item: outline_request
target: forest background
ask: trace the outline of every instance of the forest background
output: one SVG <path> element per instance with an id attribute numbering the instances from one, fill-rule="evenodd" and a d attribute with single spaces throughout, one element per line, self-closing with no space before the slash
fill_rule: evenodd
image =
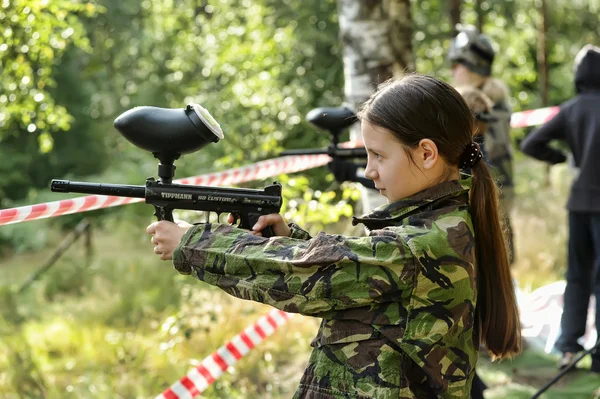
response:
<path id="1" fill-rule="evenodd" d="M 205 106 L 221 124 L 226 139 L 177 162 L 177 178 L 231 168 L 274 157 L 283 149 L 326 146 L 330 138 L 303 120 L 308 111 L 319 106 L 339 106 L 344 100 L 344 70 L 337 1 L 333 0 L 145 0 L 141 1 L 1 0 L 0 11 L 0 101 L 0 209 L 68 198 L 47 190 L 52 177 L 139 185 L 156 173 L 156 160 L 123 139 L 111 125 L 117 115 L 135 106 L 182 107 L 194 101 Z M 197 362 L 267 310 L 263 306 L 236 300 L 178 274 L 167 264 L 156 260 L 143 229 L 152 220 L 150 207 L 140 204 L 0 227 L 0 396 L 10 398 L 151 398 L 180 377 Z M 510 86 L 512 108 L 517 111 L 558 104 L 574 96 L 573 58 L 584 43 L 600 44 L 598 25 L 600 0 L 539 0 L 457 1 L 427 0 L 408 3 L 415 70 L 448 79 L 450 69 L 445 57 L 455 21 L 477 25 L 492 38 L 499 50 L 493 73 Z M 513 271 L 524 293 L 560 278 L 564 272 L 566 228 L 564 206 L 571 175 L 566 165 L 549 168 L 516 152 L 517 206 L 513 213 L 518 259 Z M 316 321 L 299 317 L 209 388 L 205 397 L 290 397 L 305 365 Z M 298 174 L 278 176 L 284 190 L 286 216 L 313 231 L 355 233 L 344 228 L 360 196 L 354 183 L 337 184 L 325 167 Z M 553 358 L 533 350 L 512 362 L 494 365 L 483 362 L 483 374 L 490 385 L 489 397 L 527 397 L 553 375 Z M 86 216 L 92 222 L 94 255 L 86 260 L 80 248 L 71 249 L 45 276 L 20 295 L 14 290 L 47 259 L 68 232 Z M 577 373 L 559 384 L 554 397 L 593 398 L 599 384 Z M 513 129 L 515 148 L 528 129 Z M 244 186 L 261 187 L 268 182 L 258 181 Z"/>

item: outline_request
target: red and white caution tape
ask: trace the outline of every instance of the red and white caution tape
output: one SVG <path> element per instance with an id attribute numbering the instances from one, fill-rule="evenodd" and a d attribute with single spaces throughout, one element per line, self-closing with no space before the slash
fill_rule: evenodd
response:
<path id="1" fill-rule="evenodd" d="M 326 155 L 293 155 L 263 161 L 250 165 L 221 172 L 212 173 L 183 179 L 176 180 L 175 183 L 196 185 L 215 186 L 222 186 L 263 179 L 281 174 L 298 172 L 327 164 L 331 159 Z M 144 201 L 140 199 L 95 195 L 73 199 L 0 210 L 0 225 L 9 224 L 99 209 Z M 511 119 L 511 126 L 515 128 L 542 124 L 553 118 L 560 110 L 556 106 L 513 113 Z M 343 145 L 347 147 L 351 145 Z"/>
<path id="2" fill-rule="evenodd" d="M 88 211 L 116 206 L 143 201 L 143 199 L 135 198 L 118 197 L 97 195 L 81 197 L 71 199 L 14 208 L 0 210 L 0 225 L 19 223 L 26 221 L 46 218 L 75 213 Z"/>
<path id="3" fill-rule="evenodd" d="M 541 125 L 547 122 L 553 118 L 559 111 L 559 106 L 553 106 L 555 107 L 550 107 L 531 110 L 513 113 L 511 117 L 511 127 L 515 128 L 531 126 Z"/>
<path id="4" fill-rule="evenodd" d="M 292 315 L 274 308 L 267 315 L 263 316 L 256 322 L 252 325 L 247 327 L 243 332 L 237 335 L 227 343 L 219 348 L 212 354 L 206 357 L 199 365 L 192 369 L 189 373 L 159 395 L 154 399 L 190 399 L 202 392 L 230 367 L 266 338 L 274 333 L 277 328 L 286 323 Z"/>
<path id="5" fill-rule="evenodd" d="M 313 168 L 327 164 L 330 160 L 329 155 L 296 155 L 276 158 L 237 168 L 224 171 L 175 180 L 175 183 L 183 184 L 213 186 L 222 186 L 264 179 L 287 173 L 292 173 Z M 12 224 L 27 221 L 117 206 L 143 201 L 144 199 L 97 195 L 90 195 L 71 199 L 0 210 L 0 225 Z"/>

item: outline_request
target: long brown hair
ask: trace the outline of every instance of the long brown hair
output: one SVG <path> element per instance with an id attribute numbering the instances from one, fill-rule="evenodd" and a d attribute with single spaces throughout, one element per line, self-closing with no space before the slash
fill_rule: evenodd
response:
<path id="1" fill-rule="evenodd" d="M 429 138 L 436 144 L 439 154 L 453 170 L 457 171 L 462 153 L 471 144 L 474 127 L 474 118 L 463 98 L 452 86 L 436 78 L 424 75 L 411 74 L 399 79 L 393 79 L 383 83 L 363 106 L 359 114 L 360 118 L 389 131 L 408 149 L 415 148 L 422 139 Z M 521 329 L 513 282 L 510 271 L 508 251 L 500 220 L 497 187 L 486 164 L 482 160 L 472 169 L 473 179 L 470 194 L 470 207 L 475 233 L 475 252 L 477 268 L 477 292 L 476 319 L 482 340 L 494 359 L 509 357 L 521 351 Z M 453 174 L 451 169 L 447 175 Z"/>

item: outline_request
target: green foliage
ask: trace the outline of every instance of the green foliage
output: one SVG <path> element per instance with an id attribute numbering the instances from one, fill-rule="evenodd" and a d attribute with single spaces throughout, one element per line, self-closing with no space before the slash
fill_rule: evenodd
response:
<path id="1" fill-rule="evenodd" d="M 27 1 L 3 1 L 0 11 L 0 19 L 9 23 L 2 35 L 4 40 L 0 46 L 0 102 L 2 109 L 0 116 L 0 140 L 19 129 L 37 135 L 41 153 L 47 152 L 52 149 L 52 132 L 69 129 L 72 118 L 64 107 L 56 104 L 48 89 L 56 84 L 52 76 L 55 60 L 59 60 L 69 46 L 73 44 L 83 49 L 90 50 L 89 43 L 85 37 L 84 29 L 79 20 L 78 14 L 94 15 L 97 10 L 91 3 L 84 4 L 65 0 Z"/>
<path id="2" fill-rule="evenodd" d="M 486 398 L 493 399 L 528 399 L 558 374 L 556 366 L 556 356 L 533 350 L 526 349 L 523 354 L 512 360 L 500 362 L 491 362 L 486 356 L 481 356 L 478 365 L 478 372 L 489 388 L 486 392 Z M 546 399 L 594 399 L 600 394 L 597 376 L 590 373 L 586 370 L 589 366 L 588 358 L 583 360 L 577 365 L 582 370 L 575 370 L 563 377 L 540 397 Z"/>
<path id="3" fill-rule="evenodd" d="M 516 111 L 542 107 L 537 56 L 537 33 L 540 16 L 540 2 L 535 0 L 517 0 L 489 1 L 480 2 L 484 20 L 483 31 L 496 43 L 497 53 L 494 63 L 493 75 L 499 77 L 507 83 L 512 93 L 512 105 Z M 600 34 L 597 29 L 597 15 L 600 8 L 600 0 L 585 0 L 574 2 L 558 0 L 547 2 L 548 11 L 547 22 L 548 27 L 547 40 L 550 89 L 549 96 L 550 105 L 556 105 L 574 96 L 573 58 L 585 43 L 600 43 Z M 449 79 L 449 64 L 444 60 L 451 36 L 451 28 L 447 11 L 447 3 L 439 0 L 413 1 L 413 18 L 415 23 L 414 48 L 418 71 L 422 73 L 432 73 L 444 79 Z M 476 0 L 464 0 L 462 8 L 462 23 L 475 25 L 477 21 Z M 522 135 L 521 131 L 515 131 L 515 135 Z"/>
<path id="4" fill-rule="evenodd" d="M 326 231 L 332 233 L 346 234 L 350 232 L 349 226 L 350 220 L 354 213 L 354 206 L 360 198 L 360 193 L 356 188 L 354 183 L 345 183 L 340 187 L 338 183 L 334 182 L 332 175 L 328 176 L 329 187 L 322 191 L 315 189 L 314 181 L 310 181 L 306 176 L 300 175 L 295 176 L 283 175 L 278 178 L 284 187 L 284 200 L 282 212 L 285 218 L 302 226 L 310 226 L 310 230 L 315 234 L 320 231 Z"/>
<path id="5" fill-rule="evenodd" d="M 121 225 L 95 232 L 95 258 L 91 265 L 83 265 L 79 247 L 71 250 L 66 258 L 60 260 L 49 275 L 18 296 L 5 286 L 23 280 L 39 262 L 25 254 L 0 261 L 0 267 L 4 272 L 0 278 L 0 396 L 7 399 L 44 397 L 51 399 L 124 397 L 139 398 L 153 397 L 179 379 L 201 360 L 268 311 L 270 307 L 236 299 L 215 288 L 208 287 L 189 276 L 178 276 L 169 263 L 157 260 L 142 227 Z M 310 352 L 309 344 L 317 330 L 318 319 L 296 316 L 237 363 L 202 394 L 207 398 L 290 398 L 300 379 Z M 490 389 L 487 393 L 494 398 L 526 398 L 555 374 L 555 357 L 527 351 L 513 361 L 494 363 L 481 359 L 478 368 Z M 583 371 L 567 375 L 561 385 L 547 394 L 548 398 L 590 398 L 590 392 L 597 388 L 597 378 Z M 523 224 L 534 224 L 545 213 L 560 208 L 560 198 L 549 196 L 540 202 L 544 190 L 536 200 L 538 204 L 520 202 L 517 208 Z M 525 246 L 541 248 L 548 237 L 537 232 L 520 241 Z M 523 272 L 539 275 L 540 269 L 525 270 L 520 262 L 516 266 L 521 283 L 527 277 Z M 550 256 L 556 256 L 559 245 L 548 245 L 546 250 Z M 557 278 L 556 270 L 543 268 L 544 274 L 553 279 Z M 72 288 L 60 282 L 61 276 L 71 282 Z M 51 253 L 49 249 L 39 255 L 42 260 Z M 532 261 L 535 254 L 520 254 Z M 542 177 L 532 174 L 536 181 Z"/>
<path id="6" fill-rule="evenodd" d="M 149 0 L 139 1 L 101 0 L 89 3 L 66 0 L 6 1 L 0 2 L 0 19 L 8 28 L 0 35 L 0 207 L 7 207 L 61 199 L 67 197 L 44 190 L 52 177 L 142 185 L 145 177 L 156 174 L 157 160 L 122 138 L 111 125 L 116 116 L 135 105 L 182 107 L 191 101 L 204 105 L 221 124 L 227 139 L 177 161 L 177 178 L 246 164 L 275 156 L 282 148 L 324 147 L 330 138 L 304 122 L 304 115 L 315 106 L 337 106 L 343 101 L 343 78 L 336 1 L 246 0 Z M 47 220 L 0 227 L 0 245 L 10 246 L 17 255 L 4 258 L 0 295 L 0 397 L 151 397 L 182 376 L 192 366 L 268 309 L 238 300 L 175 275 L 170 265 L 155 260 L 143 229 L 153 210 L 141 204 Z M 564 198 L 568 184 L 563 169 L 552 174 L 553 187 L 543 187 L 544 167 L 529 162 L 519 167 L 517 190 L 522 199 L 517 209 L 518 259 L 514 273 L 526 288 L 541 285 L 540 269 L 549 281 L 558 278 L 565 262 Z M 290 328 L 268 340 L 207 390 L 205 397 L 289 397 L 299 379 L 316 325 L 309 319 L 298 318 Z M 481 1 L 485 19 L 484 29 L 499 46 L 494 72 L 511 86 L 515 111 L 541 106 L 536 54 L 537 0 Z M 352 184 L 337 185 L 324 167 L 301 174 L 277 177 L 284 186 L 284 215 L 312 231 L 344 232 L 358 195 Z M 557 104 L 573 96 L 572 58 L 585 42 L 599 43 L 597 24 L 599 0 L 549 1 L 550 104 Z M 412 1 L 417 71 L 450 77 L 445 57 L 451 30 L 445 1 Z M 46 259 L 51 250 L 35 253 L 48 242 L 55 243 L 84 216 L 95 215 L 98 227 L 94 234 L 98 257 L 92 265 L 84 265 L 78 256 L 65 258 L 20 297 L 5 286 L 17 284 Z M 501 390 L 514 373 L 484 364 L 485 375 L 496 386 L 490 394 L 500 398 L 511 390 L 531 395 L 533 383 L 518 378 L 519 388 Z M 463 23 L 476 22 L 475 0 L 466 0 L 463 7 Z M 261 186 L 266 182 L 252 182 L 246 186 Z M 514 367 L 532 367 L 526 362 Z"/>
<path id="7" fill-rule="evenodd" d="M 340 105 L 343 83 L 335 1 L 287 2 L 209 1 L 199 4 L 190 0 L 174 2 L 148 1 L 138 3 L 103 0 L 98 8 L 103 12 L 90 18 L 81 15 L 79 24 L 87 31 L 89 39 L 88 53 L 73 47 L 64 54 L 54 75 L 61 88 L 51 92 L 57 102 L 65 105 L 74 118 L 70 132 L 54 134 L 54 151 L 31 158 L 30 154 L 36 153 L 37 142 L 27 135 L 21 135 L 12 142 L 5 141 L 0 150 L 18 154 L 5 165 L 8 182 L 0 185 L 0 193 L 5 185 L 3 206 L 15 206 L 17 199 L 26 197 L 30 203 L 40 197 L 30 189 L 47 187 L 50 178 L 73 178 L 86 175 L 86 180 L 120 183 L 143 184 L 145 177 L 156 174 L 157 159 L 125 141 L 111 126 L 112 120 L 123 111 L 137 105 L 181 107 L 190 102 L 201 102 L 221 123 L 227 138 L 201 153 L 186 156 L 177 162 L 177 178 L 245 164 L 272 157 L 283 148 L 325 146 L 329 140 L 328 134 L 317 131 L 303 120 L 308 110 L 321 105 Z M 308 172 L 312 182 L 312 190 L 321 191 L 330 186 L 325 168 Z M 349 211 L 349 206 L 324 208 L 334 221 Z M 126 214 L 148 215 L 144 207 L 128 207 Z M 76 215 L 62 218 L 68 226 L 78 219 Z M 333 198 L 319 200 L 322 205 L 346 194 L 337 193 Z M 311 209 L 305 206 L 301 220 L 306 220 Z M 108 163 L 114 166 L 105 172 L 101 172 Z M 54 194 L 53 199 L 64 198 Z"/>
<path id="8" fill-rule="evenodd" d="M 47 222 L 38 222 L 34 223 L 23 223 L 4 226 L 0 229 L 0 255 L 5 255 L 9 253 L 22 253 L 28 251 L 37 251 L 44 248 L 47 244 L 48 231 Z"/>
<path id="9" fill-rule="evenodd" d="M 105 19 L 89 22 L 90 35 L 94 51 L 89 60 L 89 68 L 98 90 L 90 106 L 95 117 L 110 119 L 126 109 L 139 105 L 182 107 L 191 102 L 197 102 L 205 106 L 222 125 L 226 139 L 204 153 L 186 157 L 179 164 L 178 172 L 196 174 L 200 171 L 221 169 L 271 157 L 284 146 L 314 146 L 315 141 L 324 145 L 329 137 L 317 133 L 302 120 L 307 111 L 319 105 L 337 105 L 341 103 L 343 85 L 335 1 L 286 2 L 214 1 L 146 1 L 138 3 L 127 3 L 105 0 L 101 3 L 107 8 Z M 117 151 L 126 153 L 128 158 L 134 149 L 114 133 L 110 139 Z"/>
<path id="10" fill-rule="evenodd" d="M 4 398 L 90 398 L 123 397 L 132 398 L 153 397 L 184 375 L 194 365 L 267 311 L 269 307 L 235 299 L 216 289 L 203 289 L 200 283 L 189 277 L 178 276 L 169 263 L 157 260 L 150 250 L 151 246 L 144 233 L 132 234 L 127 230 L 113 228 L 110 234 L 98 234 L 95 244 L 97 256 L 91 265 L 77 264 L 76 250 L 59 261 L 48 275 L 19 296 L 7 288 L 5 284 L 26 279 L 32 259 L 25 256 L 18 257 L 20 275 L 1 274 L 0 285 L 0 396 Z M 224 376 L 204 394 L 209 398 L 232 397 L 289 397 L 295 388 L 308 353 L 310 337 L 316 330 L 317 324 L 314 320 L 297 318 L 235 365 L 231 373 Z M 79 289 L 69 288 L 59 281 L 61 275 Z M 131 249 L 124 252 L 123 245 Z M 3 270 L 9 265 L 1 263 Z"/>
<path id="11" fill-rule="evenodd" d="M 81 263 L 81 256 L 79 261 L 75 261 L 67 258 L 60 262 L 61 267 L 51 269 L 43 276 L 44 284 L 43 294 L 46 300 L 51 302 L 60 299 L 60 295 L 82 296 L 86 287 L 86 282 L 90 277 L 89 270 L 85 268 Z"/>
<path id="12" fill-rule="evenodd" d="M 80 20 L 82 16 L 93 17 L 100 9 L 90 3 L 85 4 L 66 0 L 28 1 L 3 2 L 0 12 L 0 21 L 9 21 L 8 28 L 4 30 L 0 47 L 0 158 L 7 161 L 0 163 L 0 173 L 3 177 L 0 187 L 0 206 L 12 206 L 12 201 L 25 198 L 31 189 L 46 188 L 52 174 L 83 166 L 82 172 L 92 170 L 90 161 L 95 158 L 94 167 L 102 166 L 101 151 L 90 150 L 91 144 L 85 145 L 85 140 L 72 145 L 62 153 L 51 152 L 55 145 L 61 146 L 78 133 L 66 131 L 83 127 L 78 113 L 71 114 L 65 105 L 64 98 L 74 102 L 81 99 L 81 91 L 69 92 L 60 86 L 65 82 L 63 78 L 69 71 L 61 68 L 61 63 L 68 60 L 67 56 L 73 47 L 83 51 L 92 51 Z"/>

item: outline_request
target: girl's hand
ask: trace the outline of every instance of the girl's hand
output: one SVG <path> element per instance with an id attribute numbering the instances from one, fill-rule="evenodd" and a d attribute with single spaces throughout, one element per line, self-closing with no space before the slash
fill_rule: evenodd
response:
<path id="1" fill-rule="evenodd" d="M 276 213 L 265 215 L 260 216 L 255 224 L 252 228 L 250 232 L 255 235 L 262 236 L 261 230 L 269 226 L 271 226 L 275 236 L 284 236 L 288 237 L 291 235 L 291 231 L 287 224 L 281 215 Z M 234 217 L 230 214 L 228 218 L 228 223 L 234 223 Z"/>
<path id="2" fill-rule="evenodd" d="M 150 224 L 145 231 L 152 236 L 151 241 L 154 246 L 154 253 L 158 255 L 161 260 L 168 260 L 172 259 L 173 253 L 179 244 L 183 236 L 192 225 L 185 222 L 180 221 L 176 224 L 168 221 L 161 221 Z"/>

